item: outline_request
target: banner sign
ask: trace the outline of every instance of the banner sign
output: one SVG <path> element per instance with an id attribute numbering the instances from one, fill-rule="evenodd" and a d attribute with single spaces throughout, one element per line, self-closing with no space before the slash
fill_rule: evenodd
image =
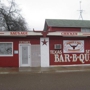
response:
<path id="1" fill-rule="evenodd" d="M 0 36 L 26 36 L 30 35 L 28 36 L 33 35 L 43 35 L 41 34 L 45 31 L 36 31 L 38 32 L 30 31 L 1 31 L 0 34 Z M 81 32 L 62 32 L 58 31 L 60 32 L 48 32 L 48 34 L 46 35 L 50 36 L 54 35 L 52 36 L 64 36 L 69 37 L 67 36 L 72 37 L 78 37 L 76 36 L 85 37 L 90 36 L 90 35 L 89 31 L 88 33 L 83 32 L 85 33 Z M 45 32 L 45 34 L 46 34 L 46 33 Z"/>
<path id="2" fill-rule="evenodd" d="M 84 53 L 84 40 L 64 40 L 63 43 L 63 53 Z"/>

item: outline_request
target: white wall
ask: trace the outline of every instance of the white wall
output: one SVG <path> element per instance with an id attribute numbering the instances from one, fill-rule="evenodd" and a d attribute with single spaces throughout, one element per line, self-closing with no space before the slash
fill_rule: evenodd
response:
<path id="1" fill-rule="evenodd" d="M 41 52 L 41 67 L 49 67 L 49 38 L 40 38 L 40 42 Z M 44 39 L 47 43 L 45 44 L 43 44 Z"/>

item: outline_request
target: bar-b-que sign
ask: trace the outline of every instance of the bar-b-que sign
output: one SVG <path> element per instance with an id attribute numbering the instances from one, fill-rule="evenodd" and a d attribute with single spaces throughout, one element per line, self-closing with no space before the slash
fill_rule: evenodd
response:
<path id="1" fill-rule="evenodd" d="M 63 43 L 63 53 L 62 50 L 50 50 L 50 54 L 53 54 L 54 56 L 54 62 L 58 62 L 63 63 L 61 62 L 65 63 L 63 62 L 68 62 L 72 63 L 79 62 L 83 64 L 89 62 L 90 62 L 89 58 L 90 60 L 90 50 L 85 50 L 84 52 L 84 41 L 82 40 L 64 40 Z"/>
<path id="2" fill-rule="evenodd" d="M 81 53 L 83 54 L 62 54 L 62 51 L 60 50 L 50 50 L 50 53 L 53 54 L 54 54 L 54 62 L 78 62 L 78 60 L 82 63 L 84 63 L 89 62 L 90 54 L 90 50 L 86 50 L 85 52 L 87 52 L 85 54 Z"/>

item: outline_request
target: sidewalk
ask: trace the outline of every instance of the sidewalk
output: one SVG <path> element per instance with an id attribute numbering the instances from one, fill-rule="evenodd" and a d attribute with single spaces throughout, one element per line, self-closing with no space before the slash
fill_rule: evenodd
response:
<path id="1" fill-rule="evenodd" d="M 90 66 L 62 66 L 58 67 L 24 67 L 20 68 L 14 67 L 0 68 L 0 74 L 9 74 L 22 73 L 54 73 L 67 72 L 72 72 L 85 71 L 90 71 Z"/>

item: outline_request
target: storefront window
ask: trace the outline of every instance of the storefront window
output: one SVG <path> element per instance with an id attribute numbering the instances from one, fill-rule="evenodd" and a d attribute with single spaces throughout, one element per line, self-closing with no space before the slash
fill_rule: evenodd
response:
<path id="1" fill-rule="evenodd" d="M 11 42 L 0 42 L 0 56 L 13 56 L 13 43 Z"/>

